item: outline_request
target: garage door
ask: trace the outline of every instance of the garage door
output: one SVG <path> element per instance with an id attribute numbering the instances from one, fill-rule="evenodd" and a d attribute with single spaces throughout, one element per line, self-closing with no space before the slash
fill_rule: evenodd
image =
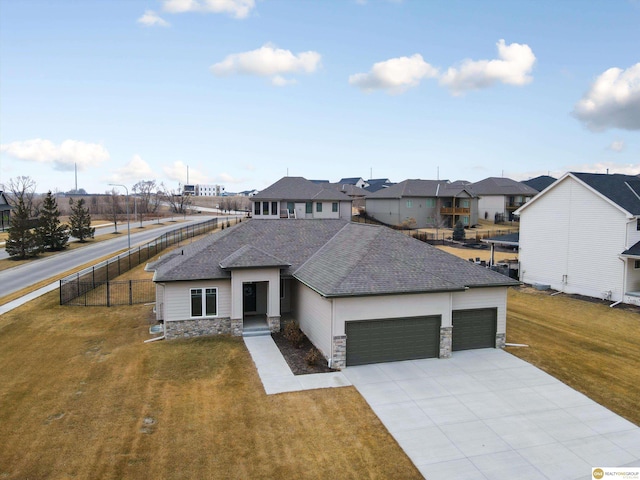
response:
<path id="1" fill-rule="evenodd" d="M 495 342 L 497 319 L 497 309 L 474 309 L 470 310 L 454 310 L 452 316 L 452 350 L 455 351 L 482 348 L 495 348 Z"/>
<path id="2" fill-rule="evenodd" d="M 427 317 L 417 317 L 356 321 L 346 322 L 345 328 L 347 337 L 346 356 L 346 362 L 347 366 L 384 362 L 437 357 L 439 352 L 440 325 L 441 321 L 440 316 L 429 316 Z"/>

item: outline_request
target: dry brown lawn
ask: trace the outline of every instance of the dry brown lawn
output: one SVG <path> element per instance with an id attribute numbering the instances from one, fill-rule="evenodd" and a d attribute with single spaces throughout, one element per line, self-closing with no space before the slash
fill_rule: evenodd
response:
<path id="1" fill-rule="evenodd" d="M 436 246 L 437 248 L 446 252 L 467 260 L 470 258 L 479 258 L 482 260 L 489 262 L 490 260 L 490 249 L 476 249 L 460 247 L 444 246 Z M 509 251 L 501 251 L 495 250 L 494 257 L 495 262 L 502 262 L 508 260 L 517 260 L 518 256 L 517 252 Z"/>
<path id="2" fill-rule="evenodd" d="M 244 478 L 422 478 L 416 469 L 353 387 L 300 392 L 267 396 L 241 338 L 218 337 L 146 344 L 151 306 L 100 308 L 58 306 L 56 291 L 0 317 L 0 478 L 85 478 L 89 479 L 154 478 L 173 479 Z"/>
<path id="3" fill-rule="evenodd" d="M 607 303 L 593 302 L 562 295 L 553 296 L 530 288 L 510 290 L 508 298 L 507 342 L 528 344 L 529 348 L 507 347 L 509 352 L 539 367 L 568 385 L 636 424 L 640 426 L 640 309 L 634 307 L 610 308 Z"/>

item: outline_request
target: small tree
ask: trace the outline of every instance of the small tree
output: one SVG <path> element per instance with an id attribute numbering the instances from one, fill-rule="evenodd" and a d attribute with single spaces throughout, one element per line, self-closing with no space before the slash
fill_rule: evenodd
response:
<path id="1" fill-rule="evenodd" d="M 37 256 L 40 251 L 40 246 L 36 235 L 33 229 L 33 223 L 30 217 L 29 209 L 25 203 L 23 198 L 18 198 L 16 206 L 10 217 L 10 225 L 8 231 L 8 237 L 5 248 L 9 256 L 21 259 Z"/>
<path id="2" fill-rule="evenodd" d="M 56 251 L 63 250 L 68 245 L 69 233 L 67 225 L 60 222 L 60 212 L 55 198 L 49 190 L 44 200 L 36 229 L 37 238 L 42 248 L 51 251 Z"/>
<path id="3" fill-rule="evenodd" d="M 465 233 L 464 226 L 461 220 L 458 220 L 454 227 L 453 234 L 452 236 L 454 241 L 463 241 L 465 238 Z"/>
<path id="4" fill-rule="evenodd" d="M 70 233 L 82 243 L 86 242 L 88 238 L 94 238 L 95 228 L 91 226 L 91 218 L 89 209 L 84 207 L 84 199 L 80 199 L 75 202 L 70 198 L 69 203 L 71 208 L 70 223 Z"/>

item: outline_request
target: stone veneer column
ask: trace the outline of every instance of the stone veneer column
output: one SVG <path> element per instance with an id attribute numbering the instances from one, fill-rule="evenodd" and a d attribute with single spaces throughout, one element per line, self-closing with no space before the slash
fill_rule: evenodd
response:
<path id="1" fill-rule="evenodd" d="M 347 339 L 346 335 L 338 335 L 333 337 L 332 346 L 332 360 L 331 367 L 340 370 L 346 367 L 346 343 Z"/>
<path id="2" fill-rule="evenodd" d="M 440 327 L 440 337 L 439 358 L 450 358 L 452 349 L 452 327 Z"/>
<path id="3" fill-rule="evenodd" d="M 240 338 L 243 334 L 243 319 L 241 318 L 239 319 L 231 319 L 230 322 L 230 332 L 232 336 L 240 336 Z"/>
<path id="4" fill-rule="evenodd" d="M 280 331 L 281 329 L 281 317 L 279 316 L 268 316 L 267 319 L 267 323 L 271 333 L 276 333 Z"/>
<path id="5" fill-rule="evenodd" d="M 506 334 L 504 333 L 498 333 L 497 335 L 496 333 L 496 338 L 495 347 L 498 348 L 503 348 L 505 347 L 506 339 Z"/>

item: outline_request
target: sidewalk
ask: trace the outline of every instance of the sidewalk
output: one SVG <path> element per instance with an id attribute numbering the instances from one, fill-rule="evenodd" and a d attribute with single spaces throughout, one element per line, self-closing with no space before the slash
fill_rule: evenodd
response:
<path id="1" fill-rule="evenodd" d="M 305 390 L 349 386 L 353 384 L 340 372 L 336 372 L 302 375 L 294 375 L 270 335 L 251 337 L 244 337 L 244 341 L 256 366 L 267 395 Z"/>

